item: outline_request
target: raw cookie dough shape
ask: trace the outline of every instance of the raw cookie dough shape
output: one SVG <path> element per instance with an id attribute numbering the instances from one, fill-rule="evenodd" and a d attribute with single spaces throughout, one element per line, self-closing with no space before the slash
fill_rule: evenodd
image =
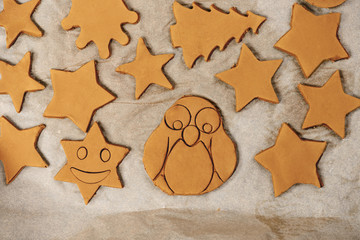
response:
<path id="1" fill-rule="evenodd" d="M 305 77 L 308 78 L 319 66 L 323 61 L 328 60 L 335 61 L 349 58 L 349 55 L 341 44 L 338 38 L 337 33 L 340 21 L 341 13 L 333 13 L 317 16 L 313 14 L 304 7 L 298 4 L 293 5 L 291 24 L 291 29 L 284 35 L 280 39 L 274 46 L 274 47 L 287 53 L 295 57 L 299 63 Z"/>
<path id="2" fill-rule="evenodd" d="M 122 25 L 127 23 L 134 24 L 138 22 L 140 16 L 135 12 L 129 10 L 123 0 L 72 0 L 72 6 L 69 14 L 61 23 L 64 30 L 70 30 L 74 28 L 80 27 L 81 29 L 80 35 L 76 41 L 76 46 L 80 49 L 84 49 L 90 42 L 94 42 L 97 45 L 100 57 L 104 59 L 108 58 L 110 55 L 109 45 L 111 40 L 113 39 L 126 46 L 130 40 L 126 33 L 123 30 Z"/>
<path id="3" fill-rule="evenodd" d="M 347 0 L 304 0 L 311 4 L 318 7 L 325 8 L 329 8 L 336 7 L 340 5 L 346 1 Z"/>
<path id="4" fill-rule="evenodd" d="M 136 59 L 132 62 L 121 65 L 116 69 L 117 72 L 125 74 L 129 74 L 136 78 L 136 83 L 135 98 L 139 99 L 144 92 L 151 84 L 155 84 L 159 85 L 168 89 L 173 89 L 172 85 L 169 81 L 164 74 L 162 70 L 165 64 L 167 64 L 174 56 L 174 54 L 170 54 L 152 55 L 149 51 L 145 44 L 143 39 L 139 37 L 136 54 Z"/>
<path id="5" fill-rule="evenodd" d="M 173 10 L 176 20 L 176 24 L 170 27 L 171 36 L 173 47 L 181 47 L 183 50 L 183 55 L 185 63 L 189 68 L 192 68 L 197 58 L 201 56 L 205 57 L 205 61 L 209 61 L 212 53 L 217 47 L 222 51 L 233 38 L 238 42 L 240 42 L 247 31 L 251 28 L 253 33 L 257 33 L 260 26 L 266 19 L 265 17 L 259 16 L 249 11 L 248 10 L 247 15 L 241 15 L 235 8 L 231 8 L 228 13 L 223 12 L 214 5 L 210 6 L 210 11 L 201 8 L 199 4 L 194 2 L 191 9 L 183 6 L 175 1 L 173 5 Z"/>
<path id="6" fill-rule="evenodd" d="M 21 60 L 16 65 L 12 65 L 2 61 L 0 61 L 0 72 L 1 76 L 0 83 L 0 94 L 9 94 L 13 102 L 15 108 L 18 113 L 21 111 L 22 106 L 26 91 L 27 92 L 33 92 L 41 90 L 45 88 L 42 84 L 38 82 L 29 75 L 31 63 L 31 53 L 27 52 Z"/>
<path id="7" fill-rule="evenodd" d="M 63 168 L 58 172 L 54 179 L 60 181 L 75 183 L 77 184 L 85 202 L 87 205 L 98 189 L 103 186 L 118 188 L 123 188 L 123 186 L 118 175 L 117 168 L 129 151 L 128 148 L 118 145 L 108 143 L 103 135 L 97 122 L 95 122 L 89 131 L 85 139 L 81 141 L 63 140 L 61 142 L 67 158 L 67 162 Z"/>
<path id="8" fill-rule="evenodd" d="M 261 152 L 255 156 L 255 160 L 261 164 L 265 168 L 271 172 L 275 197 L 279 196 L 295 184 L 311 184 L 319 188 L 322 186 L 317 170 L 317 163 L 321 157 L 326 147 L 326 142 L 321 142 L 301 139 L 287 124 L 283 123 L 278 135 L 275 145 Z"/>
<path id="9" fill-rule="evenodd" d="M 217 188 L 221 185 L 231 176 L 235 169 L 237 161 L 235 145 L 225 131 L 223 127 L 222 119 L 219 111 L 214 105 L 204 98 L 192 96 L 184 96 L 172 105 L 167 111 L 161 123 L 150 136 L 145 145 L 143 161 L 146 171 L 156 186 L 169 195 L 199 195 L 213 190 Z"/>
<path id="10" fill-rule="evenodd" d="M 4 10 L 0 14 L 0 26 L 4 27 L 6 31 L 6 47 L 9 48 L 13 45 L 17 38 L 21 33 L 24 33 L 35 37 L 39 37 L 44 36 L 42 32 L 35 24 L 32 20 L 31 17 L 35 9 L 39 4 L 41 0 L 31 0 L 22 4 L 18 4 L 15 0 L 3 0 Z"/>
<path id="11" fill-rule="evenodd" d="M 5 172 L 6 180 L 6 184 L 12 182 L 25 166 L 46 168 L 48 164 L 44 162 L 44 161 L 38 152 L 36 148 L 37 141 L 39 136 L 41 132 L 45 127 L 45 125 L 41 125 L 34 127 L 26 129 L 21 130 L 15 127 L 9 120 L 4 117 L 0 117 L 0 129 L 1 133 L 0 138 L 0 159 L 3 163 Z"/>
<path id="12" fill-rule="evenodd" d="M 282 59 L 266 61 L 259 61 L 245 44 L 243 44 L 237 65 L 231 69 L 217 74 L 216 77 L 222 81 L 230 85 L 235 89 L 236 97 L 236 111 L 240 111 L 254 99 L 256 98 L 273 103 L 279 103 L 279 101 L 271 83 L 272 78 L 282 62 Z"/>
<path id="13" fill-rule="evenodd" d="M 82 131 L 87 132 L 91 119 L 97 109 L 111 102 L 117 98 L 103 88 L 98 82 L 94 59 L 84 65 L 74 72 L 63 71 L 51 69 L 51 77 L 54 90 L 54 95 L 51 101 L 45 110 L 44 115 L 45 117 L 56 118 L 70 118 Z"/>
<path id="14" fill-rule="evenodd" d="M 360 99 L 349 95 L 344 92 L 342 85 L 339 71 L 337 70 L 331 77 L 322 87 L 308 86 L 300 84 L 299 83 L 298 88 L 309 106 L 309 109 L 303 124 L 302 128 L 305 129 L 315 126 L 324 125 L 333 131 L 343 139 L 345 136 L 345 123 L 346 115 L 351 112 L 360 107 Z"/>

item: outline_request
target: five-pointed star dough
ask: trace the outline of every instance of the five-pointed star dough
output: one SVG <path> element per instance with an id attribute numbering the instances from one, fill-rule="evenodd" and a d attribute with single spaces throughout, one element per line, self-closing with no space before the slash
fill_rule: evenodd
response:
<path id="1" fill-rule="evenodd" d="M 245 44 L 243 44 L 239 59 L 236 67 L 218 74 L 215 76 L 219 79 L 235 88 L 236 98 L 236 112 L 241 110 L 254 99 L 256 98 L 273 103 L 277 103 L 279 102 L 271 83 L 272 78 L 282 62 L 282 59 L 267 61 L 259 61 Z"/>
<path id="2" fill-rule="evenodd" d="M 169 89 L 173 89 L 173 87 L 162 71 L 163 66 L 169 61 L 173 58 L 174 54 L 152 55 L 149 51 L 145 44 L 143 39 L 141 37 L 138 42 L 136 54 L 136 59 L 132 62 L 120 66 L 115 70 L 118 72 L 131 75 L 135 77 L 136 83 L 135 98 L 139 99 L 142 94 L 151 84 L 157 84 L 161 86 Z"/>
<path id="3" fill-rule="evenodd" d="M 308 78 L 323 61 L 328 60 L 334 61 L 349 58 L 349 55 L 341 44 L 337 36 L 337 33 L 340 21 L 341 13 L 333 13 L 317 16 L 308 11 L 302 6 L 298 4 L 294 4 L 291 22 L 291 29 L 276 43 L 274 47 L 296 57 L 302 69 L 304 75 Z"/>
<path id="4" fill-rule="evenodd" d="M 14 126 L 13 126 L 11 122 L 4 117 L 0 117 L 0 129 L 1 133 L 0 138 L 0 159 L 3 163 L 6 177 L 6 183 L 8 184 L 13 181 L 23 168 L 27 166 L 36 167 L 40 167 L 44 168 L 48 166 L 39 154 L 36 149 L 36 144 L 39 136 L 41 132 L 45 127 L 45 125 L 41 125 L 27 129 L 20 130 Z"/>
<path id="5" fill-rule="evenodd" d="M 40 0 L 32 0 L 22 4 L 18 4 L 15 0 L 3 0 L 4 10 L 0 14 L 0 25 L 6 29 L 6 47 L 10 48 L 15 41 L 18 36 L 22 33 L 37 37 L 41 37 L 43 34 L 41 30 L 31 21 L 31 16 L 36 8 L 40 2 Z"/>
<path id="6" fill-rule="evenodd" d="M 0 85 L 0 94 L 9 94 L 11 97 L 14 104 L 15 108 L 18 113 L 21 111 L 23 100 L 26 92 L 32 92 L 42 90 L 45 88 L 44 86 L 30 77 L 29 73 L 30 71 L 31 53 L 27 52 L 24 57 L 20 60 L 18 64 L 14 66 L 6 63 L 7 62 L 0 61 L 0 72 L 1 76 Z"/>
<path id="7" fill-rule="evenodd" d="M 304 129 L 323 124 L 334 131 L 338 135 L 343 139 L 345 136 L 345 121 L 346 115 L 360 106 L 360 99 L 344 93 L 342 85 L 339 71 L 336 71 L 324 86 L 320 87 L 308 86 L 300 84 L 298 86 L 299 90 L 310 107 L 303 124 L 302 128 Z"/>
<path id="8" fill-rule="evenodd" d="M 76 183 L 78 186 L 86 204 L 90 201 L 100 186 L 119 188 L 123 187 L 118 174 L 117 169 L 118 166 L 123 159 L 128 153 L 129 149 L 125 147 L 108 143 L 104 137 L 96 121 L 93 126 L 92 126 L 84 140 L 80 141 L 62 140 L 61 143 L 67 157 L 67 162 L 63 168 L 59 171 L 55 177 L 55 180 Z"/>
<path id="9" fill-rule="evenodd" d="M 116 99 L 117 98 L 98 84 L 95 66 L 95 62 L 94 60 L 87 63 L 74 72 L 70 72 L 51 69 L 51 77 L 54 90 L 54 94 L 53 98 L 47 107 L 44 113 L 44 117 L 64 118 L 66 117 L 72 120 L 82 131 L 86 132 L 90 123 L 92 117 L 97 109 Z"/>
<path id="10" fill-rule="evenodd" d="M 320 188 L 321 186 L 320 180 L 317 171 L 316 166 L 326 147 L 326 142 L 320 142 L 308 140 L 302 140 L 287 124 L 283 123 L 278 135 L 275 145 L 261 152 L 255 156 L 255 160 L 261 164 L 265 168 L 271 172 L 273 182 L 275 197 L 279 196 L 295 184 L 299 183 L 308 184 L 312 184 Z"/>

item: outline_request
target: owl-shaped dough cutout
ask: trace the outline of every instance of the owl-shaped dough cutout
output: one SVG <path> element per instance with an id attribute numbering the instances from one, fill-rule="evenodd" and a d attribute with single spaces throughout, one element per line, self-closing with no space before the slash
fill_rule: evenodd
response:
<path id="1" fill-rule="evenodd" d="M 167 111 L 161 123 L 150 136 L 145 145 L 143 161 L 146 171 L 156 186 L 169 195 L 200 195 L 211 191 L 219 187 L 231 176 L 235 169 L 237 161 L 235 145 L 225 131 L 223 127 L 222 118 L 218 109 L 210 102 L 203 98 L 195 96 L 184 96 L 172 105 Z"/>

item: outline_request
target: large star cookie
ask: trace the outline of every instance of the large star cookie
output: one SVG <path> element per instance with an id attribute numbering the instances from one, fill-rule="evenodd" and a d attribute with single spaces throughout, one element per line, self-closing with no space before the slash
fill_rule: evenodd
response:
<path id="1" fill-rule="evenodd" d="M 259 61 L 245 44 L 243 44 L 239 59 L 236 67 L 218 74 L 217 73 L 216 77 L 235 88 L 236 98 L 236 112 L 241 110 L 254 99 L 256 98 L 273 103 L 279 103 L 278 99 L 271 83 L 272 78 L 282 62 L 282 59 L 267 61 Z"/>
<path id="2" fill-rule="evenodd" d="M 92 117 L 96 110 L 101 107 L 116 99 L 116 97 L 100 86 L 97 80 L 97 76 L 95 66 L 95 61 L 90 61 L 74 72 L 70 72 L 58 70 L 51 70 L 51 77 L 54 90 L 54 94 L 53 98 L 47 107 L 44 113 L 44 117 L 64 118 L 66 117 L 72 120 L 82 131 L 86 132 L 90 123 Z"/>
<path id="3" fill-rule="evenodd" d="M 275 145 L 261 152 L 255 156 L 255 160 L 261 164 L 265 168 L 271 172 L 273 182 L 275 197 L 279 196 L 295 184 L 301 183 L 306 184 L 312 184 L 320 188 L 321 184 L 316 166 L 324 151 L 327 143 L 301 139 L 288 125 L 284 123 L 279 132 Z"/>
<path id="4" fill-rule="evenodd" d="M 341 44 L 337 36 L 337 33 L 340 21 L 340 13 L 333 13 L 317 16 L 313 14 L 302 6 L 294 3 L 291 22 L 291 29 L 275 44 L 275 48 L 283 51 L 295 57 L 298 61 L 305 77 L 309 77 L 323 61 L 328 60 L 334 61 L 349 58 L 349 55 Z"/>
<path id="5" fill-rule="evenodd" d="M 48 166 L 39 154 L 36 149 L 36 144 L 39 136 L 41 132 L 45 127 L 45 125 L 41 125 L 34 127 L 26 129 L 21 130 L 12 125 L 12 123 L 4 117 L 0 117 L 0 129 L 1 133 L 0 138 L 0 159 L 3 163 L 5 172 L 6 179 L 6 183 L 8 184 L 13 181 L 23 168 L 27 166 L 36 167 L 40 167 L 44 168 Z"/>
<path id="6" fill-rule="evenodd" d="M 98 189 L 102 186 L 121 188 L 123 187 L 118 174 L 117 169 L 118 166 L 123 159 L 128 153 L 129 149 L 125 147 L 108 143 L 105 139 L 97 123 L 94 123 L 84 140 L 80 141 L 62 140 L 61 143 L 65 151 L 67 158 L 67 162 L 63 168 L 59 171 L 55 177 L 55 180 L 76 183 L 78 186 L 86 204 L 87 204 L 95 194 Z"/>
<path id="7" fill-rule="evenodd" d="M 135 77 L 136 83 L 135 98 L 138 99 L 151 84 L 156 84 L 169 89 L 173 89 L 173 87 L 162 71 L 163 66 L 169 61 L 173 58 L 174 54 L 152 55 L 147 48 L 142 38 L 140 38 L 138 42 L 136 59 L 132 62 L 121 65 L 115 70 L 118 72 L 131 75 Z"/>
<path id="8" fill-rule="evenodd" d="M 2 61 L 0 61 L 0 72 L 1 76 L 0 87 L 0 94 L 9 94 L 11 97 L 14 105 L 17 112 L 21 112 L 22 105 L 24 98 L 26 92 L 32 92 L 42 90 L 45 88 L 44 86 L 35 80 L 29 75 L 31 63 L 31 53 L 27 52 L 23 58 L 15 66 Z"/>
<path id="9" fill-rule="evenodd" d="M 0 25 L 6 29 L 6 47 L 10 48 L 21 33 L 27 34 L 31 36 L 40 37 L 43 35 L 42 31 L 37 27 L 31 19 L 31 16 L 36 8 L 40 2 L 40 0 L 32 0 L 22 4 L 18 4 L 15 0 L 3 0 L 4 10 L 0 14 Z"/>

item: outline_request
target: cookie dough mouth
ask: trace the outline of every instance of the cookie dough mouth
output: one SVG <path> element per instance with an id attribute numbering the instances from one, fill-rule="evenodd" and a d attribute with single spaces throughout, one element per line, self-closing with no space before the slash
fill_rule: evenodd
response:
<path id="1" fill-rule="evenodd" d="M 108 170 L 97 172 L 93 172 L 85 171 L 78 169 L 74 167 L 71 167 L 70 169 L 73 175 L 80 181 L 85 183 L 92 184 L 98 183 L 105 179 L 110 173 L 110 170 Z"/>

